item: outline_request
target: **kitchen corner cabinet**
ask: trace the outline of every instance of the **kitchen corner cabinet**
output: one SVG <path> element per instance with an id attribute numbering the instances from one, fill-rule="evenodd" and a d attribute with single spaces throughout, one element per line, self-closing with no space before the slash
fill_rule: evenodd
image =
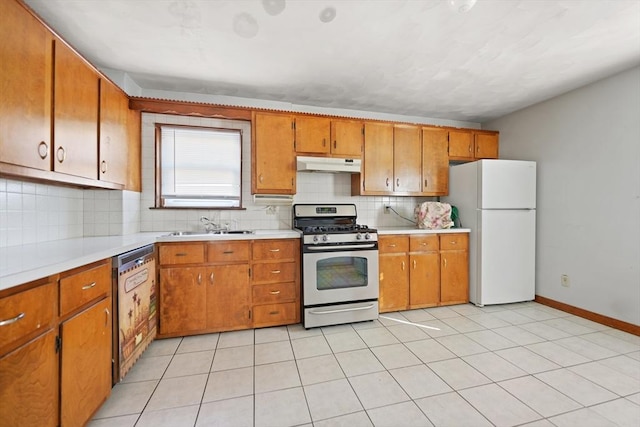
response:
<path id="1" fill-rule="evenodd" d="M 0 86 L 2 90 L 2 99 L 0 107 L 0 162 L 30 168 L 47 171 L 51 169 L 52 144 L 51 139 L 52 73 L 52 55 L 53 35 L 18 2 L 5 0 L 0 2 L 0 38 L 3 42 L 0 46 L 0 58 L 2 62 L 0 69 Z"/>
<path id="2" fill-rule="evenodd" d="M 379 300 L 380 312 L 385 312 L 464 303 L 468 302 L 468 233 L 463 233 L 403 235 L 379 235 L 379 247 L 380 295 Z"/>
<path id="3" fill-rule="evenodd" d="M 67 174 L 93 179 L 97 179 L 98 148 L 99 79 L 96 72 L 80 57 L 63 42 L 56 38 L 54 49 L 54 138 L 54 171 Z"/>
<path id="4" fill-rule="evenodd" d="M 449 130 L 449 160 L 458 161 L 471 161 L 488 158 L 498 158 L 498 142 L 499 136 L 498 132 L 463 129 L 457 129 L 455 130 Z"/>
<path id="5" fill-rule="evenodd" d="M 292 115 L 286 114 L 254 112 L 252 116 L 252 194 L 296 194 L 296 173 L 293 119 Z"/>
<path id="6" fill-rule="evenodd" d="M 35 286 L 27 290 L 0 298 L 0 418 L 3 424 L 14 426 L 55 426 L 59 424 L 58 419 L 59 408 L 58 403 L 59 384 L 58 375 L 59 354 L 56 350 L 57 334 L 57 286 L 55 282 L 46 280 L 41 283 L 28 284 L 24 287 Z"/>

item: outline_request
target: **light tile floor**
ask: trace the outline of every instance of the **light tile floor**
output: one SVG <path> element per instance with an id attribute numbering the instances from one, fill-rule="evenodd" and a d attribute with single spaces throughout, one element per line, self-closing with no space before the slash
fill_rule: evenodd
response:
<path id="1" fill-rule="evenodd" d="M 640 338 L 539 304 L 531 302 L 479 308 L 471 304 L 385 314 L 377 321 L 304 330 L 298 325 L 154 341 L 122 383 L 114 387 L 110 398 L 99 411 L 89 426 L 305 426 L 538 426 L 640 426 Z M 409 325 L 392 319 L 440 328 L 436 330 Z"/>

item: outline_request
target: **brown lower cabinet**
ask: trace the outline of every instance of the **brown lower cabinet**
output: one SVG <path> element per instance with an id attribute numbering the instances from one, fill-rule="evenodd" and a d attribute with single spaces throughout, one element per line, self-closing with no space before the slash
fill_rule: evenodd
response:
<path id="1" fill-rule="evenodd" d="M 168 337 L 298 323 L 300 319 L 299 239 L 261 239 L 249 240 L 203 242 L 171 242 L 159 244 L 160 264 L 159 337 Z"/>
<path id="2" fill-rule="evenodd" d="M 23 426 L 84 426 L 111 394 L 112 333 L 111 300 L 111 259 L 102 261 L 0 292 L 0 425 Z"/>
<path id="3" fill-rule="evenodd" d="M 385 312 L 464 303 L 468 302 L 468 233 L 442 233 L 440 234 L 391 235 L 379 235 L 379 264 L 380 296 L 379 300 L 380 312 Z"/>

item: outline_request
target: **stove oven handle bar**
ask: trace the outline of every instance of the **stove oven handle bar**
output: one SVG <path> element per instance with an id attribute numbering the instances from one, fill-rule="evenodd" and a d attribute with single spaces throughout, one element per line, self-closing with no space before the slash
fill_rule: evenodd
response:
<path id="1" fill-rule="evenodd" d="M 325 250 L 331 250 L 354 249 L 368 249 L 375 248 L 376 244 L 372 243 L 373 244 L 357 245 L 340 245 L 318 246 L 307 246 L 306 248 L 310 250 L 318 251 Z"/>
<path id="2" fill-rule="evenodd" d="M 367 306 L 350 308 L 332 310 L 320 311 L 311 310 L 310 313 L 313 314 L 331 314 L 345 312 L 357 311 L 364 310 L 368 310 L 374 307 L 375 305 L 376 304 L 371 304 Z"/>

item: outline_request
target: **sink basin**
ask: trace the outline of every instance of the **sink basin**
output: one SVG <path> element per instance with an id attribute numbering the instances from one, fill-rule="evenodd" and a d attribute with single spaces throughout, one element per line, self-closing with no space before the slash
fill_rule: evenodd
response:
<path id="1" fill-rule="evenodd" d="M 254 234 L 254 230 L 217 230 L 213 231 L 179 231 L 173 232 L 168 234 L 168 236 L 203 236 L 210 235 L 243 234 Z"/>

